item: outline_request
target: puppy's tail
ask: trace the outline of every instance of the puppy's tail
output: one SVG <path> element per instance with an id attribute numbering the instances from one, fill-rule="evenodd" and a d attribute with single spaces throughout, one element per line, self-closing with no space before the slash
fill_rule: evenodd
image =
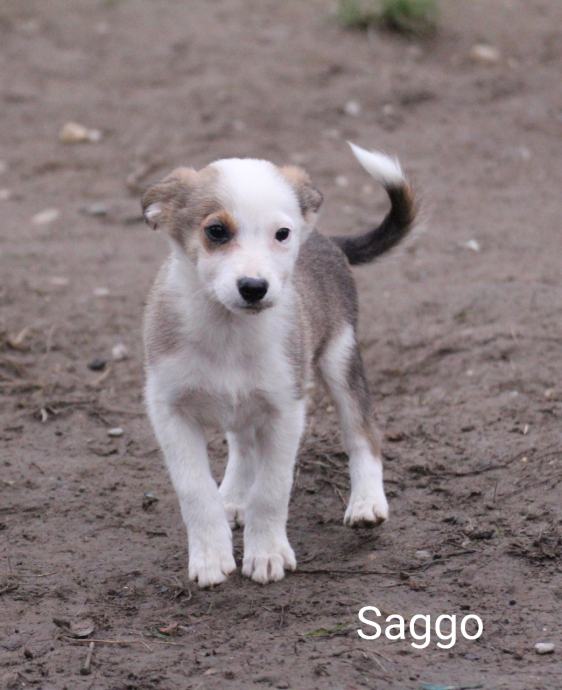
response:
<path id="1" fill-rule="evenodd" d="M 379 226 L 363 234 L 346 237 L 330 237 L 344 253 L 352 265 L 368 263 L 397 245 L 409 232 L 413 226 L 416 214 L 416 208 L 413 193 L 397 159 L 393 159 L 382 153 L 374 151 L 370 152 L 350 143 L 351 148 L 354 155 L 365 170 L 376 180 L 383 185 L 391 201 L 391 209 Z"/>

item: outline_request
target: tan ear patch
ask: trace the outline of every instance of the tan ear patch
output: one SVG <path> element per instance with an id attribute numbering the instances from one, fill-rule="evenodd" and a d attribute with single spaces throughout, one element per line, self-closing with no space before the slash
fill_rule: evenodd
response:
<path id="1" fill-rule="evenodd" d="M 221 207 L 215 197 L 213 183 L 216 172 L 208 168 L 199 171 L 186 167 L 181 167 L 176 169 L 159 182 L 148 188 L 142 198 L 142 207 L 145 221 L 154 229 L 164 226 L 174 239 L 183 244 L 185 243 L 185 234 L 188 230 L 198 227 L 204 217 Z"/>
<path id="2" fill-rule="evenodd" d="M 143 195 L 141 202 L 145 221 L 154 229 L 168 223 L 174 208 L 179 208 L 186 203 L 191 189 L 195 188 L 197 179 L 197 171 L 190 168 L 182 167 L 174 170 L 162 180 L 148 188 Z"/>
<path id="3" fill-rule="evenodd" d="M 296 194 L 302 214 L 306 218 L 307 214 L 313 213 L 317 213 L 323 201 L 323 197 L 320 191 L 312 185 L 311 179 L 306 171 L 298 166 L 288 165 L 280 168 L 281 173 L 293 188 Z"/>

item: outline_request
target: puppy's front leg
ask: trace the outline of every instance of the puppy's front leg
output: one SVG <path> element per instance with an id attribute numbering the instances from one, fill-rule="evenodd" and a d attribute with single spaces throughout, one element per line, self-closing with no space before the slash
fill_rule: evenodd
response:
<path id="1" fill-rule="evenodd" d="M 198 424 L 178 412 L 173 405 L 164 402 L 149 394 L 147 398 L 149 414 L 158 440 L 163 451 L 171 479 L 179 499 L 182 516 L 187 529 L 189 557 L 189 578 L 198 582 L 201 588 L 223 583 L 229 573 L 235 570 L 235 562 L 233 557 L 231 531 L 218 489 L 210 471 L 205 438 L 202 430 Z"/>
<path id="2" fill-rule="evenodd" d="M 227 433 L 228 449 L 228 461 L 224 477 L 219 490 L 222 497 L 228 519 L 232 526 L 243 526 L 245 510 L 249 492 L 254 480 L 256 468 L 256 435 L 254 427 L 240 431 Z"/>
<path id="3" fill-rule="evenodd" d="M 283 579 L 286 567 L 293 571 L 296 567 L 295 556 L 287 538 L 286 527 L 294 464 L 305 422 L 305 404 L 302 400 L 292 402 L 287 409 L 279 412 L 269 420 L 268 425 L 261 428 L 257 434 L 258 459 L 255 479 L 249 494 L 245 517 L 243 574 L 261 583 Z"/>

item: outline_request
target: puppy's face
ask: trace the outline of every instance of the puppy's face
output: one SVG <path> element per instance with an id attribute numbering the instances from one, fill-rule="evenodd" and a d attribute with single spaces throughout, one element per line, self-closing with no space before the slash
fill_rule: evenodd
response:
<path id="1" fill-rule="evenodd" d="M 216 162 L 198 172 L 187 168 L 178 169 L 160 183 L 148 189 L 143 198 L 144 217 L 152 227 L 164 226 L 195 268 L 201 288 L 209 297 L 233 312 L 256 313 L 273 306 L 280 300 L 294 269 L 300 246 L 310 231 L 322 200 L 320 192 L 313 188 L 305 172 L 295 167 L 280 168 L 266 161 L 250 159 L 224 159 Z"/>

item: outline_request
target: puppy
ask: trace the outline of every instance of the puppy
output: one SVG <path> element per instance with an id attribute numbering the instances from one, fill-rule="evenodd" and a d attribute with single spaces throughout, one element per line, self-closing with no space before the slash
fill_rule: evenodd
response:
<path id="1" fill-rule="evenodd" d="M 415 214 L 413 195 L 397 160 L 350 145 L 361 166 L 387 190 L 392 208 L 379 226 L 359 236 L 327 238 L 314 229 L 322 197 L 303 170 L 295 166 L 280 167 L 261 159 L 222 159 L 199 171 L 181 167 L 147 190 L 142 199 L 144 217 L 151 228 L 163 227 L 170 238 L 171 254 L 159 272 L 148 301 L 145 318 L 146 398 L 148 413 L 176 491 L 188 535 L 189 577 L 203 587 L 220 584 L 236 567 L 232 549 L 231 526 L 244 525 L 243 574 L 260 583 L 281 580 L 297 563 L 286 533 L 289 499 L 296 456 L 305 424 L 306 391 L 314 370 L 318 371 L 334 399 L 349 460 L 351 493 L 344 519 L 346 525 L 376 525 L 388 518 L 379 436 L 371 417 L 371 402 L 357 339 L 357 294 L 349 266 L 369 262 L 396 245 L 411 230 Z M 211 475 L 205 433 L 209 427 L 220 427 L 228 440 L 228 464 L 219 488 Z"/>

